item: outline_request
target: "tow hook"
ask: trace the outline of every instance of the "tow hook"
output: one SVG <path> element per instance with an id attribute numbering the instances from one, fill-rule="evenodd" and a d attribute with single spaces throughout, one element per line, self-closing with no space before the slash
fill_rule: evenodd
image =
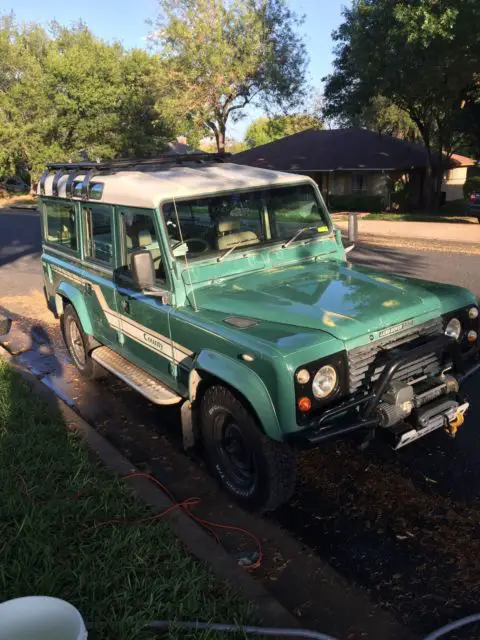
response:
<path id="1" fill-rule="evenodd" d="M 445 428 L 446 432 L 451 438 L 455 438 L 458 430 L 463 424 L 465 419 L 465 413 L 469 407 L 469 403 L 467 402 L 456 408 L 455 415 L 451 418 L 447 418 L 447 424 Z"/>

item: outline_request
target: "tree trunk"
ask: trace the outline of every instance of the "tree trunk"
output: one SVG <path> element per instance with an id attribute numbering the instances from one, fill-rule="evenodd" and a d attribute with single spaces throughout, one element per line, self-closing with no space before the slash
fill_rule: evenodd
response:
<path id="1" fill-rule="evenodd" d="M 441 200 L 441 189 L 443 181 L 443 163 L 442 161 L 437 171 L 437 175 L 435 177 L 435 185 L 433 197 L 432 208 L 435 212 L 440 208 Z"/>
<path id="2" fill-rule="evenodd" d="M 226 126 L 225 124 L 222 120 L 218 125 L 218 134 L 216 138 L 217 146 L 217 151 L 220 153 L 224 153 L 225 151 L 226 133 Z"/>
<path id="3" fill-rule="evenodd" d="M 434 167 L 433 163 L 432 152 L 430 146 L 426 144 L 427 154 L 427 164 L 425 178 L 425 183 L 424 187 L 425 191 L 425 205 L 427 210 L 433 210 L 434 206 Z"/>

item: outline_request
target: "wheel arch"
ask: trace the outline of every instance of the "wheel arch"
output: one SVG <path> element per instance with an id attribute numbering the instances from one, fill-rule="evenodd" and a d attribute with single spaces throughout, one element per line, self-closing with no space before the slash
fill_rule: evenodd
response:
<path id="1" fill-rule="evenodd" d="M 269 437 L 277 441 L 284 441 L 283 435 L 275 408 L 271 397 L 262 379 L 244 364 L 222 354 L 207 350 L 202 350 L 195 359 L 189 377 L 189 399 L 192 405 L 198 404 L 207 388 L 215 384 L 222 384 L 232 390 L 250 409 L 256 418 L 261 429 Z"/>
<path id="2" fill-rule="evenodd" d="M 62 281 L 56 289 L 55 294 L 55 304 L 57 313 L 60 318 L 63 314 L 66 304 L 71 304 L 73 307 L 81 323 L 83 331 L 88 335 L 93 336 L 93 328 L 86 304 L 83 297 L 83 293 L 70 283 Z"/>
<path id="3" fill-rule="evenodd" d="M 55 292 L 55 302 L 56 312 L 61 321 L 63 330 L 63 319 L 65 307 L 69 304 L 72 306 L 81 324 L 82 329 L 88 342 L 87 347 L 89 353 L 95 348 L 101 345 L 94 337 L 94 332 L 93 327 L 83 295 L 76 287 L 69 283 L 63 281 L 57 288 Z"/>

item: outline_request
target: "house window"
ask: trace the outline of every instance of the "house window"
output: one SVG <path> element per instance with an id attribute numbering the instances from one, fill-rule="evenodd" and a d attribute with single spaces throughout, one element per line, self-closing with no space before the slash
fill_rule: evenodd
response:
<path id="1" fill-rule="evenodd" d="M 367 192 L 367 178 L 366 174 L 360 173 L 352 173 L 352 192 Z"/>

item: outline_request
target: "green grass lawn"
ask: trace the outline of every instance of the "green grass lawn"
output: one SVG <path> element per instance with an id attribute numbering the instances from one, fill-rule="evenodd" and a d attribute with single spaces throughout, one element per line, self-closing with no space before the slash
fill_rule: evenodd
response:
<path id="1" fill-rule="evenodd" d="M 362 216 L 363 220 L 407 221 L 410 222 L 438 222 L 445 223 L 478 224 L 477 217 L 465 214 L 467 205 L 466 200 L 460 199 L 447 202 L 435 213 L 431 213 L 427 211 L 418 211 L 402 213 L 388 212 L 384 211 L 378 212 L 372 212 Z M 335 215 L 335 220 L 339 220 L 343 221 L 348 219 L 348 214 L 343 215 Z"/>
<path id="2" fill-rule="evenodd" d="M 140 524 L 118 524 L 98 526 L 102 522 L 113 519 L 134 520 L 150 514 L 142 504 L 138 503 L 123 482 L 106 472 L 87 450 L 80 439 L 64 424 L 57 411 L 34 393 L 23 379 L 0 360 L 0 591 L 2 600 L 28 595 L 47 595 L 59 597 L 71 602 L 80 610 L 89 627 L 89 639 L 129 640 L 154 637 L 151 632 L 140 631 L 147 621 L 155 619 L 182 619 L 248 622 L 251 612 L 240 596 L 227 584 L 218 581 L 206 567 L 191 557 L 177 540 L 167 522 L 162 520 Z M 199 633 L 192 636 L 172 631 L 169 638 L 204 638 L 213 636 Z"/>
<path id="3" fill-rule="evenodd" d="M 366 220 L 404 221 L 413 222 L 429 222 L 452 223 L 469 224 L 477 222 L 476 218 L 458 215 L 445 215 L 421 213 L 402 213 L 380 212 L 378 213 L 370 213 L 361 219 Z"/>

